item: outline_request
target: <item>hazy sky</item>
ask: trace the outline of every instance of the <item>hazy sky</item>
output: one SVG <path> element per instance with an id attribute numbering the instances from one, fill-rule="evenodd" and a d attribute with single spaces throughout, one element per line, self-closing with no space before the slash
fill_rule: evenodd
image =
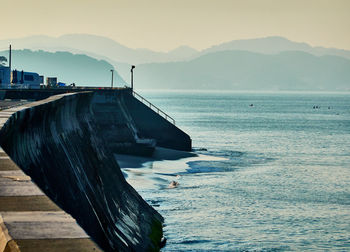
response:
<path id="1" fill-rule="evenodd" d="M 299 42 L 306 42 L 315 46 L 336 47 L 350 50 L 350 0 L 58 0 L 0 0 L 0 13 L 1 20 L 0 39 L 16 38 L 31 35 L 42 35 L 57 36 L 69 33 L 85 33 L 106 36 L 132 48 L 147 48 L 160 51 L 166 51 L 181 45 L 188 45 L 197 49 L 202 49 L 231 40 L 280 35 Z"/>

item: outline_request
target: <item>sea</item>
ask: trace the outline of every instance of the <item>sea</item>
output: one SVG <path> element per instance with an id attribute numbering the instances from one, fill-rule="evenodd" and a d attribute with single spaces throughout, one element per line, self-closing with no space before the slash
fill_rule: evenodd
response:
<path id="1" fill-rule="evenodd" d="M 151 205 L 165 218 L 164 233 L 168 243 L 161 251 L 350 251 L 350 93 L 301 92 L 191 91 L 141 91 L 140 94 L 174 118 L 178 127 L 190 135 L 193 143 L 193 152 L 198 156 L 172 160 L 162 160 L 145 162 L 142 166 L 131 169 L 125 169 L 128 181 L 150 205 Z M 169 187 L 170 181 L 176 181 L 179 185 L 173 189 Z"/>

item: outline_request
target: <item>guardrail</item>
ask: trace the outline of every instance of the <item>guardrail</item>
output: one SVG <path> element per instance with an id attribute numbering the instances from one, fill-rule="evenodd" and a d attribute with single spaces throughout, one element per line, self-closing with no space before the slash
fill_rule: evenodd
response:
<path id="1" fill-rule="evenodd" d="M 170 116 L 156 106 L 140 95 L 134 91 L 132 90 L 134 97 L 136 98 L 150 108 L 156 112 L 161 116 L 170 122 L 175 125 L 175 120 Z"/>

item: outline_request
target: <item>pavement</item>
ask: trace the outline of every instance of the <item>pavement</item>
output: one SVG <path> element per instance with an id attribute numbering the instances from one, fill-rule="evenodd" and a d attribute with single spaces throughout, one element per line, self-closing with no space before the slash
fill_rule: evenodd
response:
<path id="1" fill-rule="evenodd" d="M 6 100 L 0 100 L 0 111 L 5 109 L 9 109 L 9 108 L 21 105 L 23 105 L 30 102 L 31 101 L 25 100 L 13 100 L 10 99 Z"/>

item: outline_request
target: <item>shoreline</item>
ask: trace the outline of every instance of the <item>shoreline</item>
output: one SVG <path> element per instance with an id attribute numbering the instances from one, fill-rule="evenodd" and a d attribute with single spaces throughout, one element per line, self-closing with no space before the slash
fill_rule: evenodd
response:
<path id="1" fill-rule="evenodd" d="M 192 152 L 188 152 L 175 150 L 166 148 L 158 147 L 156 147 L 154 152 L 152 156 L 151 157 L 135 156 L 134 155 L 118 154 L 114 153 L 115 158 L 118 160 L 118 163 L 122 169 L 129 168 L 140 168 L 144 167 L 145 164 L 149 162 L 166 161 L 173 161 L 188 158 L 199 157 L 199 155 Z"/>
<path id="2" fill-rule="evenodd" d="M 180 181 L 182 176 L 186 176 L 188 172 L 187 170 L 191 168 L 191 163 L 197 161 L 219 161 L 226 160 L 226 158 L 199 154 L 192 152 L 179 151 L 160 147 L 157 147 L 152 157 L 148 157 L 134 156 L 114 153 L 114 156 L 118 163 L 128 183 L 137 190 L 150 189 L 165 189 L 169 187 L 170 183 Z M 178 186 L 181 187 L 181 182 Z"/>

